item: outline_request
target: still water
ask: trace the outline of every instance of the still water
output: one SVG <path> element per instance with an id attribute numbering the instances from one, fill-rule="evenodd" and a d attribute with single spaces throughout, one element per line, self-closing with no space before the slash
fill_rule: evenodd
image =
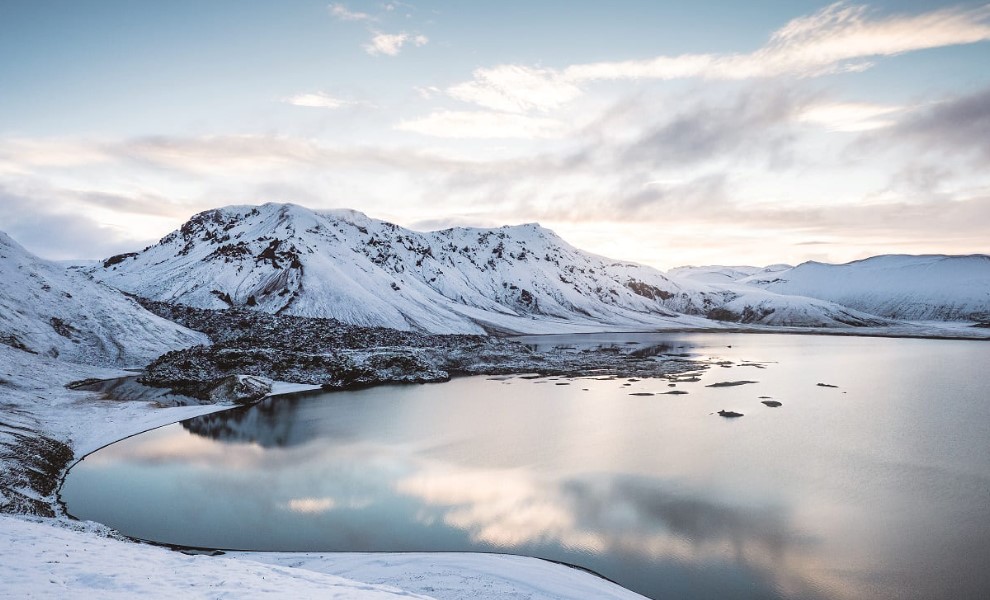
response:
<path id="1" fill-rule="evenodd" d="M 71 515 L 108 524 L 130 536 L 174 544 L 239 549 L 327 551 L 490 551 L 537 556 L 584 566 L 651 598 L 988 598 L 990 588 L 990 344 L 983 342 L 740 334 L 622 335 L 529 337 L 526 343 L 584 348 L 601 345 L 677 359 L 712 362 L 695 380 L 562 378 L 463 378 L 441 384 L 395 386 L 277 399 L 168 426 L 116 443 L 87 457 L 71 470 L 60 493 Z M 745 415 L 730 419 L 711 414 L 724 409 Z M 711 384 L 740 381 L 754 382 L 714 388 Z"/>

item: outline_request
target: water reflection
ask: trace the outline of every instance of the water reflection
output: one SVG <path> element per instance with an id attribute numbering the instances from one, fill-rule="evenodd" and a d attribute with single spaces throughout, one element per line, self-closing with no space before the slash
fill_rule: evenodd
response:
<path id="1" fill-rule="evenodd" d="M 664 396 L 669 380 L 583 379 L 558 387 L 559 379 L 469 378 L 436 385 L 390 387 L 280 400 L 199 418 L 112 445 L 78 464 L 62 492 L 72 514 L 108 523 L 131 535 L 189 545 L 292 550 L 491 550 L 545 557 L 586 566 L 653 598 L 879 598 L 978 597 L 990 584 L 980 558 L 990 554 L 990 519 L 986 483 L 990 481 L 989 384 L 979 376 L 990 359 L 990 346 L 963 342 L 917 342 L 783 336 L 703 337 L 692 342 L 645 336 L 630 344 L 596 340 L 629 351 L 701 353 L 738 365 L 762 364 L 757 384 L 708 388 L 727 376 L 720 368 L 675 383 L 686 396 Z M 729 422 L 710 414 L 720 408 L 738 410 L 747 416 Z M 952 410 L 932 410 L 932 396 L 952 397 Z M 783 408 L 768 409 L 759 402 L 768 396 L 785 400 Z M 818 381 L 834 382 L 838 389 L 819 388 Z"/>
<path id="2" fill-rule="evenodd" d="M 766 557 L 770 563 L 798 546 L 811 543 L 809 538 L 797 535 L 788 520 L 788 510 L 776 505 L 740 506 L 723 499 L 692 492 L 673 482 L 643 477 L 599 475 L 540 481 L 522 471 L 468 471 L 439 466 L 423 468 L 396 484 L 397 491 L 418 498 L 430 506 L 442 508 L 444 522 L 470 532 L 472 540 L 507 549 L 530 544 L 553 542 L 574 549 L 597 553 L 619 551 L 655 557 L 698 558 L 716 556 L 740 561 L 751 555 Z"/>
<path id="3" fill-rule="evenodd" d="M 141 385 L 137 380 L 137 376 L 106 380 L 102 380 L 78 386 L 77 389 L 96 392 L 100 393 L 104 399 L 117 401 L 144 402 L 153 403 L 162 407 L 185 406 L 200 404 L 202 402 L 195 398 L 175 393 L 168 389 Z"/>
<path id="4" fill-rule="evenodd" d="M 255 443 L 267 448 L 291 446 L 303 444 L 323 434 L 313 421 L 296 418 L 301 399 L 292 397 L 280 398 L 269 397 L 248 408 L 242 408 L 200 416 L 182 422 L 181 426 L 192 433 L 215 440 L 228 442 Z"/>

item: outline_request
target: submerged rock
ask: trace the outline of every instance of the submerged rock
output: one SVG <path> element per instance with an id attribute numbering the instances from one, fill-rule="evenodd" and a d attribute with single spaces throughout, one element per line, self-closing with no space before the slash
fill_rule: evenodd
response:
<path id="1" fill-rule="evenodd" d="M 769 407 L 778 407 L 782 406 L 782 403 L 778 401 L 772 400 L 763 400 L 762 403 L 763 404 Z"/>
<path id="2" fill-rule="evenodd" d="M 707 385 L 706 387 L 714 388 L 729 387 L 739 386 L 742 385 L 759 383 L 756 381 L 743 380 L 739 381 L 729 381 L 719 382 L 712 384 Z"/>

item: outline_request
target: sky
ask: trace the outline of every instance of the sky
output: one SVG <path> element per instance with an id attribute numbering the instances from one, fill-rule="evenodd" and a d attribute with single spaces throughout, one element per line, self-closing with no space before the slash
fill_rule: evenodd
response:
<path id="1" fill-rule="evenodd" d="M 990 3 L 904 0 L 877 2 L 752 1 L 476 2 L 151 0 L 3 0 L 0 11 L 0 227 L 34 253 L 50 259 L 91 259 L 144 248 L 198 212 L 223 205 L 290 202 L 313 208 L 349 208 L 417 230 L 540 222 L 580 249 L 667 269 L 682 265 L 843 262 L 886 253 L 990 254 Z"/>

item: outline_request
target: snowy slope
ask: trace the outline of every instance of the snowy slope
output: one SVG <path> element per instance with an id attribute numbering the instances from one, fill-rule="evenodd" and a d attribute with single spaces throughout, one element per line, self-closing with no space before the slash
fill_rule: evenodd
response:
<path id="1" fill-rule="evenodd" d="M 98 365 L 142 366 L 166 351 L 208 342 L 206 337 L 153 315 L 116 290 L 90 279 L 81 273 L 68 271 L 62 266 L 35 257 L 5 234 L 0 231 L 0 343 L 26 351 L 70 361 Z"/>
<path id="2" fill-rule="evenodd" d="M 764 267 L 742 266 L 724 266 L 714 265 L 697 267 L 693 266 L 683 266 L 669 270 L 665 274 L 673 280 L 689 280 L 714 284 L 720 284 L 733 283 L 755 275 L 774 273 L 792 268 L 792 265 L 776 264 Z"/>
<path id="3" fill-rule="evenodd" d="M 292 204 L 267 204 L 260 206 L 233 206 L 199 213 L 179 229 L 141 252 L 113 257 L 87 271 L 114 287 L 150 298 L 208 308 L 243 305 L 274 313 L 335 318 L 349 323 L 444 333 L 480 333 L 493 330 L 531 333 L 576 331 L 601 328 L 640 329 L 719 326 L 703 317 L 713 312 L 724 320 L 808 326 L 881 324 L 881 320 L 826 302 L 802 298 L 788 298 L 745 287 L 727 290 L 688 280 L 674 281 L 650 267 L 615 261 L 578 250 L 547 229 L 531 224 L 491 229 L 457 228 L 425 233 L 412 231 L 348 210 L 315 212 Z"/>
<path id="4" fill-rule="evenodd" d="M 953 321 L 990 320 L 990 255 L 955 256 L 937 255 L 883 255 L 845 264 L 835 265 L 807 262 L 788 270 L 771 274 L 759 274 L 740 280 L 741 283 L 777 293 L 802 295 L 830 301 L 859 310 L 895 319 Z"/>

